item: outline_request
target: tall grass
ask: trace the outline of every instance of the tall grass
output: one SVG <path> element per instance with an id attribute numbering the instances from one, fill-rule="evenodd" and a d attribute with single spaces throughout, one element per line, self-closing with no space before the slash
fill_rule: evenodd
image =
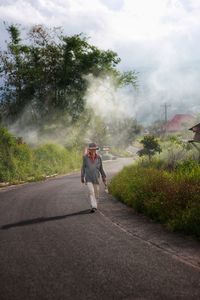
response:
<path id="1" fill-rule="evenodd" d="M 200 238 L 200 165 L 194 161 L 187 161 L 182 163 L 173 171 L 162 168 L 159 163 L 158 168 L 154 164 L 156 163 L 143 165 L 141 163 L 138 165 L 133 165 L 125 168 L 116 176 L 111 181 L 109 187 L 110 192 L 118 199 L 140 212 L 145 214 L 156 221 L 166 224 L 168 228 L 185 232 L 186 233 L 192 234 Z"/>
<path id="2" fill-rule="evenodd" d="M 11 182 L 13 183 L 23 181 L 40 179 L 48 175 L 57 174 L 63 174 L 81 167 L 81 155 L 79 151 L 73 148 L 69 150 L 62 146 L 61 145 L 51 144 L 42 145 L 36 148 L 31 148 L 20 140 L 11 135 L 5 128 L 0 128 L 0 182 Z"/>

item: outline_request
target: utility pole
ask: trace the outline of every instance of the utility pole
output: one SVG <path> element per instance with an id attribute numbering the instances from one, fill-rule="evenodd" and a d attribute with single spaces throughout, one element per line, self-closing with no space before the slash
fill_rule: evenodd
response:
<path id="1" fill-rule="evenodd" d="M 165 117 L 165 124 L 167 123 L 168 117 L 168 113 L 167 115 L 168 111 L 168 108 L 172 105 L 170 105 L 166 103 L 164 103 L 164 104 L 160 106 L 164 107 Z"/>
<path id="2" fill-rule="evenodd" d="M 165 134 L 167 134 L 167 126 L 166 126 L 168 118 L 168 113 L 167 115 L 168 111 L 168 108 L 171 106 L 169 104 L 165 103 L 162 105 L 160 106 L 163 107 L 164 107 L 165 119 L 163 126 L 164 131 L 162 132 Z"/>

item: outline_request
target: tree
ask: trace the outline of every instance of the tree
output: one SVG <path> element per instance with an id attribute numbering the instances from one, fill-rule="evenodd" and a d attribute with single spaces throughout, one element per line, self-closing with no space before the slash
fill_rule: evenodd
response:
<path id="1" fill-rule="evenodd" d="M 0 88 L 1 92 L 1 114 L 5 117 L 12 115 L 13 117 L 17 115 L 18 111 L 22 109 L 25 104 L 24 90 L 23 88 L 26 69 L 26 59 L 25 59 L 27 48 L 19 43 L 21 42 L 19 29 L 13 25 L 12 25 L 7 28 L 11 40 L 8 44 L 8 49 L 4 53 L 0 52 L 0 63 L 1 61 L 0 70 L 1 80 L 2 84 Z"/>
<path id="2" fill-rule="evenodd" d="M 110 50 L 105 51 L 97 48 L 88 42 L 88 38 L 81 34 L 70 36 L 64 36 L 60 28 L 50 29 L 40 25 L 33 26 L 28 33 L 26 43 L 22 41 L 21 37 L 20 26 L 12 25 L 7 28 L 10 37 L 10 41 L 7 45 L 7 51 L 0 51 L 0 87 L 1 91 L 0 98 L 0 113 L 4 123 L 11 123 L 19 119 L 25 109 L 26 111 L 26 124 L 21 124 L 22 127 L 35 124 L 40 127 L 51 121 L 55 115 L 66 114 L 71 118 L 72 123 L 77 121 L 85 109 L 85 101 L 84 97 L 88 84 L 86 77 L 89 73 L 94 76 L 100 76 L 107 74 L 111 76 L 115 79 L 116 87 L 120 87 L 126 85 L 136 85 L 137 77 L 135 72 L 129 72 L 121 73 L 116 68 L 120 60 L 117 54 Z"/>
<path id="3" fill-rule="evenodd" d="M 149 161 L 151 160 L 152 156 L 156 154 L 158 152 L 159 154 L 162 150 L 158 142 L 155 138 L 155 137 L 150 135 L 148 136 L 144 136 L 144 137 L 140 142 L 142 145 L 143 143 L 143 149 L 139 150 L 138 153 L 139 156 L 143 156 L 147 155 L 149 159 Z"/>

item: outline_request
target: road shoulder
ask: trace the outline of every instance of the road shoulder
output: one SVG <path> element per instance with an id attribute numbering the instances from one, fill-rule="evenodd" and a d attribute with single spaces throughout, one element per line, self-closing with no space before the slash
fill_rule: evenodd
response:
<path id="1" fill-rule="evenodd" d="M 131 208 L 120 202 L 110 195 L 102 191 L 99 206 L 99 210 L 102 215 L 124 231 L 128 234 L 158 248 L 162 251 L 172 256 L 176 259 L 192 266 L 200 270 L 200 243 L 192 237 L 184 235 L 180 233 L 176 233 L 168 231 L 163 225 L 156 223 L 145 216 L 136 212 Z"/>

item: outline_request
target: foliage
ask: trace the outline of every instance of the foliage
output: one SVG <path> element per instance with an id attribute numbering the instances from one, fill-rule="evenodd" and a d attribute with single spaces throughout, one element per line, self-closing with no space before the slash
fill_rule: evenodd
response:
<path id="1" fill-rule="evenodd" d="M 77 121 L 82 113 L 85 109 L 85 104 L 84 95 L 86 91 L 88 83 L 86 78 L 88 74 L 93 74 L 93 76 L 101 76 L 105 74 L 112 76 L 115 79 L 116 87 L 133 84 L 135 86 L 138 77 L 134 71 L 130 71 L 122 73 L 116 68 L 120 60 L 117 54 L 110 50 L 101 50 L 89 43 L 88 38 L 81 34 L 70 36 L 64 36 L 60 28 L 50 29 L 40 25 L 36 25 L 31 28 L 27 35 L 26 40 L 21 40 L 21 35 L 20 26 L 12 25 L 7 28 L 10 37 L 10 41 L 7 45 L 7 51 L 0 51 L 0 74 L 1 80 L 0 93 L 1 97 L 0 104 L 0 114 L 4 124 L 8 124 L 18 119 L 25 109 L 28 116 L 26 122 L 25 126 L 32 126 L 36 124 L 40 127 L 52 120 L 53 116 L 60 113 L 67 112 L 73 122 Z"/>
<path id="2" fill-rule="evenodd" d="M 9 133 L 5 128 L 0 128 L 0 181 L 9 181 L 12 179 L 21 180 L 30 172 L 31 168 L 31 162 L 32 156 L 31 151 L 27 145 L 22 143 L 21 142 L 21 141 L 16 138 Z"/>
<path id="3" fill-rule="evenodd" d="M 81 154 L 80 150 L 72 149 L 68 150 L 62 146 L 53 144 L 42 145 L 36 148 L 32 149 L 20 139 L 18 139 L 13 136 L 4 128 L 0 127 L 0 182 L 4 182 L 8 181 L 13 183 L 22 181 L 33 180 L 37 178 L 43 178 L 47 175 L 51 175 L 56 173 L 61 174 L 65 173 L 80 167 L 81 163 Z"/>
<path id="4" fill-rule="evenodd" d="M 140 142 L 142 145 L 143 143 L 143 149 L 139 150 L 138 153 L 139 156 L 143 156 L 147 155 L 149 158 L 150 161 L 151 159 L 151 157 L 157 153 L 155 152 L 159 152 L 159 154 L 162 150 L 158 142 L 155 138 L 154 136 L 148 135 L 149 136 L 144 136 L 144 137 Z"/>
<path id="5" fill-rule="evenodd" d="M 74 169 L 78 167 L 80 163 L 80 153 L 74 150 L 75 151 L 69 151 L 62 146 L 54 144 L 48 144 L 38 147 L 33 150 L 34 156 L 34 164 L 37 171 L 37 172 L 45 174 L 45 175 L 49 175 L 57 173 L 64 173 Z"/>
<path id="6" fill-rule="evenodd" d="M 166 225 L 173 230 L 178 230 L 195 235 L 200 238 L 200 217 L 199 213 L 200 203 L 200 189 L 199 185 L 200 175 L 200 165 L 195 163 L 185 172 L 186 166 L 182 167 L 176 171 L 170 172 L 153 168 L 147 168 L 135 165 L 124 168 L 119 174 L 112 179 L 109 188 L 110 192 L 121 201 L 131 206 L 138 211 L 144 213 L 153 219 Z"/>
<path id="7" fill-rule="evenodd" d="M 171 171 L 176 170 L 182 164 L 184 164 L 188 162 L 193 162 L 196 164 L 199 160 L 199 154 L 197 150 L 189 143 L 184 142 L 180 137 L 174 136 L 168 136 L 168 137 L 161 141 L 160 142 L 162 148 L 162 152 L 160 153 L 155 154 L 153 158 L 149 161 L 150 160 L 145 159 L 145 157 L 140 158 L 138 162 L 141 166 L 150 167 L 154 167 L 158 169 L 161 169 Z"/>
<path id="8" fill-rule="evenodd" d="M 132 85 L 133 87 L 137 87 L 137 73 L 134 71 L 127 71 L 121 74 L 119 71 L 116 75 L 118 75 L 114 77 L 115 81 L 116 88 L 117 87 L 122 87 L 126 85 Z"/>

